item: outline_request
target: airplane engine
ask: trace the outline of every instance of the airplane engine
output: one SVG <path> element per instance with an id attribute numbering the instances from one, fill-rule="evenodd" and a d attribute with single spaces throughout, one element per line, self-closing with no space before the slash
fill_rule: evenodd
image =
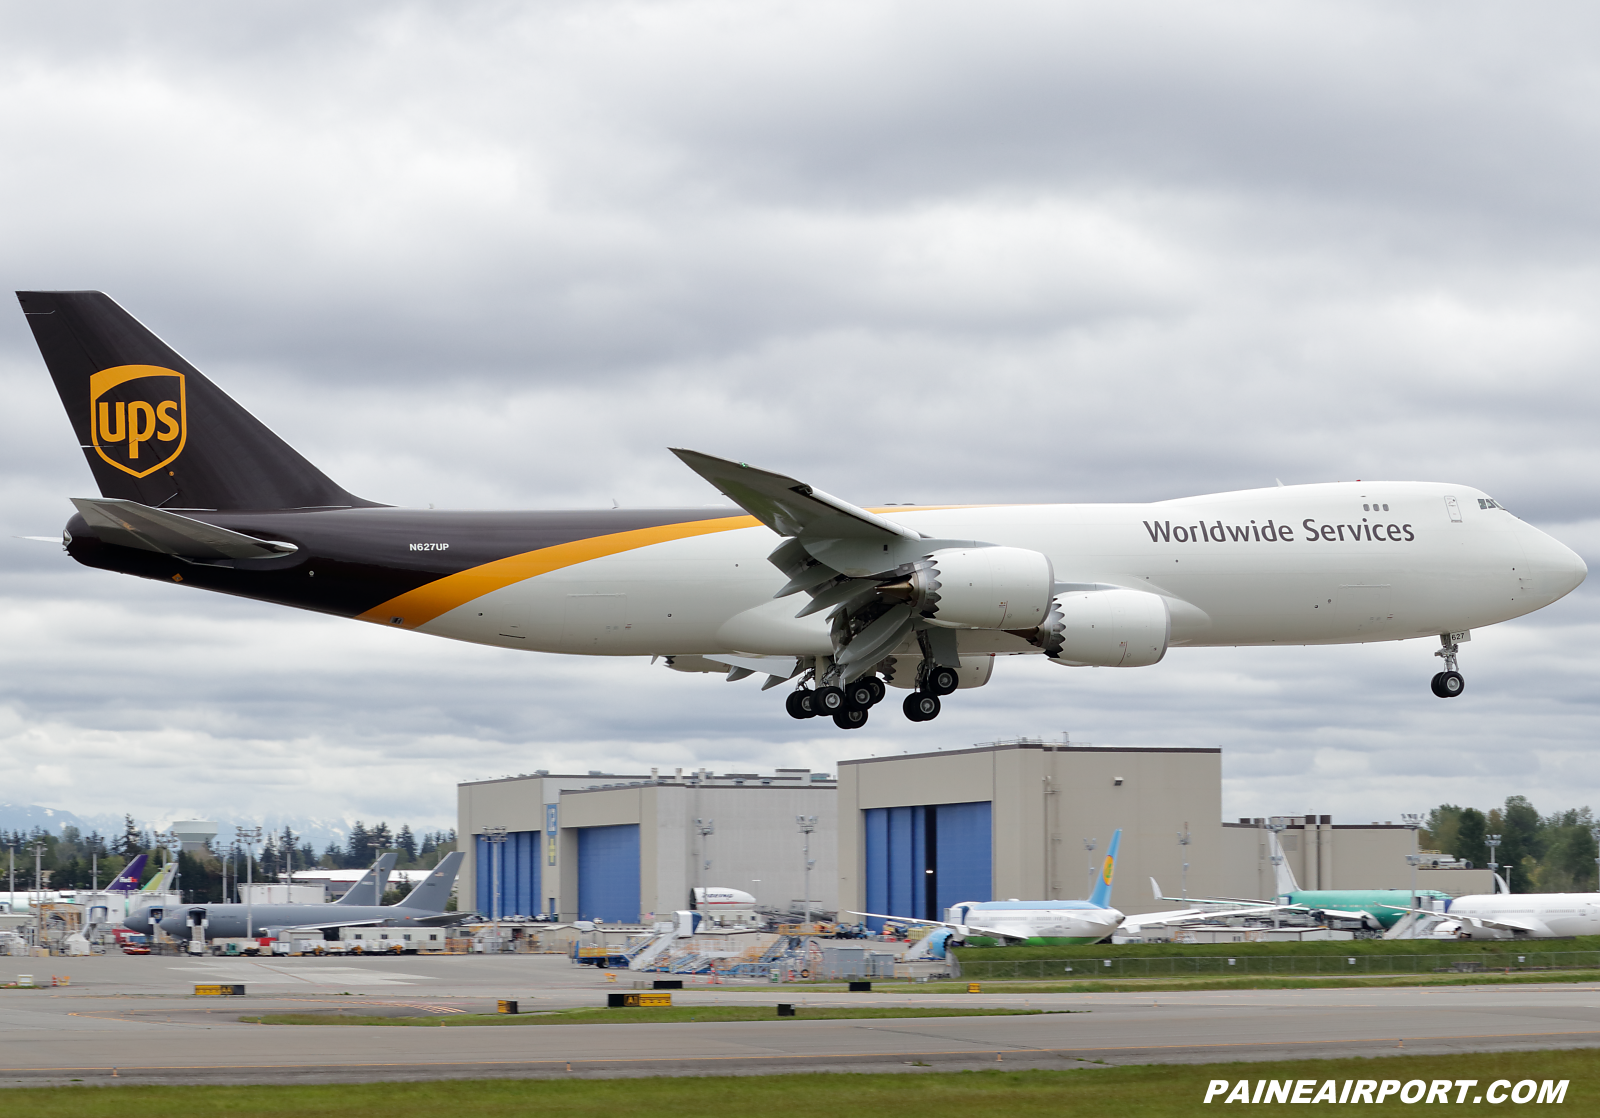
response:
<path id="1" fill-rule="evenodd" d="M 1052 661 L 1068 666 L 1100 666 L 1123 667 L 1146 666 L 1159 662 L 1167 650 L 1171 626 L 1170 615 L 1165 599 L 1159 595 L 1121 588 L 1105 590 L 1067 593 L 1055 598 L 1050 614 L 1034 639 Z"/>
<path id="2" fill-rule="evenodd" d="M 1054 578 L 1050 558 L 1039 552 L 1010 546 L 964 549 L 951 548 L 935 551 L 899 588 L 908 593 L 915 611 L 933 625 L 949 628 L 986 629 L 1026 629 L 1041 625 L 1049 615 Z"/>

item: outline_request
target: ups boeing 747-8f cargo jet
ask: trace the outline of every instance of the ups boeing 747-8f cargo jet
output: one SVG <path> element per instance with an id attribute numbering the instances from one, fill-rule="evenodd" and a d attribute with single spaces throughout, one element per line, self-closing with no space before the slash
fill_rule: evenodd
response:
<path id="1" fill-rule="evenodd" d="M 1368 481 L 1268 488 L 1138 504 L 1001 504 L 860 508 L 790 477 L 685 449 L 673 453 L 740 508 L 483 512 L 393 508 L 354 496 L 328 478 L 107 296 L 97 292 L 22 292 L 18 296 L 102 495 L 77 499 L 63 538 L 67 553 L 84 565 L 503 648 L 586 655 L 663 657 L 677 670 L 727 672 L 729 680 L 764 672 L 769 687 L 795 681 L 786 708 L 797 719 L 827 714 L 842 728 L 860 727 L 890 685 L 910 689 L 903 711 L 914 722 L 938 716 L 941 697 L 988 681 L 997 656 L 1039 654 L 1062 666 L 1140 667 L 1159 663 L 1171 647 L 1332 644 L 1434 638 L 1444 662 L 1431 687 L 1443 699 L 1462 694 L 1456 656 L 1472 630 L 1525 615 L 1570 593 L 1588 573 L 1578 555 L 1465 484 Z"/>

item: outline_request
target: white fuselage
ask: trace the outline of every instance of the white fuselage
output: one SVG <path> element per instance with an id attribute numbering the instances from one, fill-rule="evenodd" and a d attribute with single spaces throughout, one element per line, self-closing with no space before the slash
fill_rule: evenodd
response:
<path id="1" fill-rule="evenodd" d="M 1484 938 L 1484 933 L 1463 927 L 1459 933 L 1449 928 L 1450 918 L 1474 918 L 1490 921 L 1503 921 L 1528 927 L 1523 934 L 1536 938 L 1600 935 L 1600 893 L 1513 894 L 1474 895 L 1455 898 L 1449 903 L 1446 922 L 1440 929 L 1454 934 L 1469 934 L 1475 938 Z M 1507 930 L 1494 938 L 1513 938 L 1518 932 Z"/>
<path id="2" fill-rule="evenodd" d="M 1041 944 L 1093 943 L 1112 935 L 1124 921 L 1124 914 L 1118 910 L 1080 901 L 1041 901 L 1037 902 L 968 902 L 952 906 L 948 914 L 951 922 L 969 929 L 969 938 L 982 939 L 998 933 L 1006 938 Z"/>
<path id="3" fill-rule="evenodd" d="M 1473 487 L 1421 482 L 1357 482 L 1269 488 L 1146 504 L 1032 505 L 880 510 L 930 538 L 971 540 L 1038 551 L 1050 558 L 1057 583 L 1119 586 L 1161 595 L 1170 609 L 1172 646 L 1358 643 L 1432 636 L 1490 625 L 1533 612 L 1579 586 L 1587 570 L 1575 552 L 1499 507 Z M 807 597 L 773 598 L 785 579 L 765 558 L 781 540 L 765 527 L 753 526 L 674 539 L 567 566 L 492 590 L 421 624 L 420 631 L 460 640 L 548 652 L 611 655 L 689 654 L 826 655 L 833 650 L 824 616 L 793 617 Z M 1020 637 L 999 630 L 963 630 L 962 653 L 1028 653 L 1038 651 Z"/>

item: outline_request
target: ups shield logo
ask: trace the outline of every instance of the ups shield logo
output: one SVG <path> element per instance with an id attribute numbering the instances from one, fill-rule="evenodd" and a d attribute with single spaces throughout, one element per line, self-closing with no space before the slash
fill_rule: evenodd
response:
<path id="1" fill-rule="evenodd" d="M 158 366 L 126 365 L 101 370 L 90 377 L 89 407 L 93 446 L 102 460 L 136 478 L 143 478 L 173 462 L 184 449 L 187 428 L 184 374 Z"/>

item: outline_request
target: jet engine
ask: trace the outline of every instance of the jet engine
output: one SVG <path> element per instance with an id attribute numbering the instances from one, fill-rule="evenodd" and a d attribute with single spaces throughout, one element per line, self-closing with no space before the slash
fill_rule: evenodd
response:
<path id="1" fill-rule="evenodd" d="M 1038 551 L 1007 547 L 950 548 L 934 551 L 903 581 L 877 589 L 885 597 L 900 597 L 910 601 L 915 613 L 938 627 L 970 629 L 1024 629 L 1041 625 L 1050 613 L 1053 572 L 1049 558 Z"/>
<path id="2" fill-rule="evenodd" d="M 1159 662 L 1167 651 L 1171 625 L 1167 601 L 1159 595 L 1121 588 L 1067 593 L 1055 598 L 1048 619 L 1040 626 L 1033 640 L 1051 660 L 1069 666 L 1098 666 L 1121 667 L 1147 666 Z"/>

